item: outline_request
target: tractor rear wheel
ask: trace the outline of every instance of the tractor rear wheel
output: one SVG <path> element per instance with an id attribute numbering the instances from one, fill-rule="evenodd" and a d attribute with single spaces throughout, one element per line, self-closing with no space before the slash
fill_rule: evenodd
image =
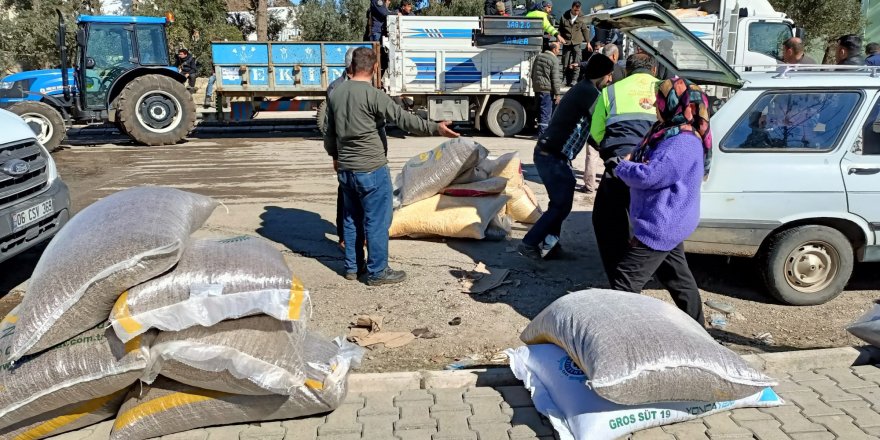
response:
<path id="1" fill-rule="evenodd" d="M 184 139 L 194 128 L 196 113 L 194 101 L 184 85 L 172 78 L 162 75 L 153 74 L 139 77 L 127 84 L 117 99 L 117 116 L 121 131 L 132 137 L 136 141 L 149 146 L 175 144 Z"/>
<path id="2" fill-rule="evenodd" d="M 61 114 L 53 107 L 47 103 L 36 101 L 21 101 L 11 105 L 7 110 L 18 115 L 29 125 L 34 132 L 37 139 L 47 150 L 52 151 L 58 147 L 65 136 L 66 128 Z"/>

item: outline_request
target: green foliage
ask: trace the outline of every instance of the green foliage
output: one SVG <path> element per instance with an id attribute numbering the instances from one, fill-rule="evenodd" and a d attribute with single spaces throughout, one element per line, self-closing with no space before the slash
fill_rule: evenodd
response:
<path id="1" fill-rule="evenodd" d="M 240 41 L 242 37 L 241 31 L 227 22 L 226 4 L 224 0 L 155 0 L 150 2 L 144 1 L 138 2 L 134 13 L 141 15 L 162 15 L 167 11 L 173 12 L 176 21 L 167 28 L 169 48 L 174 58 L 179 48 L 187 48 L 197 59 L 201 76 L 207 76 L 211 75 L 212 66 L 210 45 L 211 41 Z"/>
<path id="2" fill-rule="evenodd" d="M 862 35 L 865 24 L 861 9 L 861 3 L 857 0 L 771 0 L 773 7 L 778 11 L 784 12 L 795 21 L 796 26 L 805 28 L 809 50 L 824 50 L 827 56 L 832 51 L 838 37 L 848 34 Z"/>
<path id="3" fill-rule="evenodd" d="M 60 63 L 60 52 L 57 46 L 57 21 L 56 8 L 61 10 L 67 23 L 66 39 L 68 47 L 73 47 L 77 13 L 96 13 L 100 8 L 99 1 L 71 2 L 60 0 L 43 0 L 39 1 L 21 0 L 0 0 L 0 61 L 0 74 L 17 71 L 43 69 L 57 67 Z M 69 51 L 70 58 L 68 62 L 72 60 L 73 50 Z M 11 12 L 14 16 L 7 15 L 7 11 Z"/>
<path id="4" fill-rule="evenodd" d="M 439 16 L 483 16 L 485 9 L 485 0 L 448 0 L 446 1 L 436 1 L 430 2 L 428 6 L 420 11 L 420 15 Z"/>
<path id="5" fill-rule="evenodd" d="M 366 27 L 366 13 L 369 6 L 368 0 L 308 0 L 303 0 L 296 9 L 297 23 L 301 32 L 301 38 L 306 41 L 362 41 Z"/>

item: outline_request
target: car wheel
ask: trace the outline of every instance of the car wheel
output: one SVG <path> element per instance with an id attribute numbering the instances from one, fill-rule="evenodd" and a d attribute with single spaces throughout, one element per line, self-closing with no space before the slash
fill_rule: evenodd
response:
<path id="1" fill-rule="evenodd" d="M 849 240 L 839 231 L 829 227 L 817 225 L 806 225 L 783 231 L 771 237 L 763 257 L 763 275 L 766 286 L 772 296 L 785 304 L 794 305 L 818 305 L 831 300 L 842 292 L 852 273 L 854 262 L 853 248 Z"/>
<path id="2" fill-rule="evenodd" d="M 502 98 L 496 100 L 489 105 L 486 114 L 486 125 L 491 132 L 497 136 L 502 137 L 512 137 L 521 132 L 525 126 L 526 122 L 526 112 L 524 107 L 519 101 L 509 98 Z"/>

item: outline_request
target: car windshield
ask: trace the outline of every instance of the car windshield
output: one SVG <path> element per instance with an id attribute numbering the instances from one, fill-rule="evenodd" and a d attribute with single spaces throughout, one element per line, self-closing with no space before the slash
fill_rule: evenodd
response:
<path id="1" fill-rule="evenodd" d="M 723 67 L 714 60 L 703 54 L 703 49 L 698 48 L 693 42 L 693 37 L 678 35 L 675 30 L 664 26 L 652 26 L 627 30 L 630 34 L 644 44 L 648 44 L 656 48 L 660 56 L 678 70 L 723 71 Z"/>

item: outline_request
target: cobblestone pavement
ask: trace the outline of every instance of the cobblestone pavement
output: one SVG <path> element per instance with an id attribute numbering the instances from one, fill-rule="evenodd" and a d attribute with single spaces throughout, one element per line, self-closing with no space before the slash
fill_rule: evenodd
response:
<path id="1" fill-rule="evenodd" d="M 278 422 L 208 428 L 163 437 L 162 440 L 309 440 L 550 440 L 556 438 L 552 427 L 534 408 L 527 390 L 521 386 L 481 387 L 466 388 L 413 389 L 396 392 L 375 392 L 352 394 L 340 408 L 326 416 Z M 811 440 L 843 439 L 847 440 L 880 439 L 880 366 L 860 366 L 849 368 L 823 369 L 779 375 L 780 385 L 774 389 L 787 401 L 786 406 L 760 409 L 740 409 L 720 413 L 696 420 L 638 432 L 631 436 L 631 440 L 778 439 Z M 111 421 L 57 438 L 64 440 L 103 440 L 108 437 Z"/>

